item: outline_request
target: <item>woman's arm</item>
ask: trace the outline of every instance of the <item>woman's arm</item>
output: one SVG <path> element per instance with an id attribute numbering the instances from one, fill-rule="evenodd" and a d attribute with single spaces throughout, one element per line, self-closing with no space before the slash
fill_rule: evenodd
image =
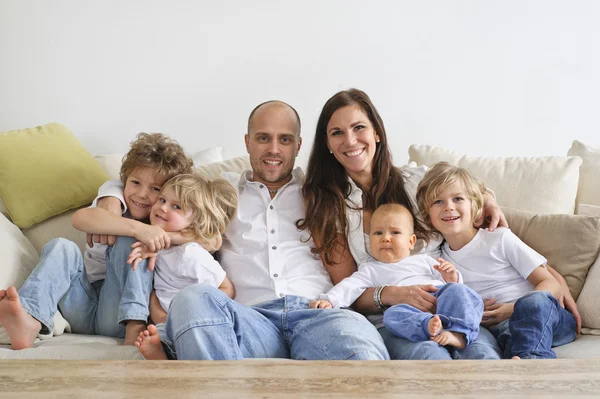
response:
<path id="1" fill-rule="evenodd" d="M 561 305 L 570 312 L 572 313 L 576 320 L 577 334 L 580 334 L 582 323 L 582 319 L 577 307 L 576 303 L 565 280 L 563 276 L 549 265 L 547 263 L 546 268 L 558 282 L 561 288 L 561 296 L 562 297 L 558 298 Z"/>
<path id="2" fill-rule="evenodd" d="M 432 285 L 423 285 L 421 286 L 407 286 L 403 287 L 389 286 L 385 287 L 381 294 L 381 302 L 386 306 L 390 306 L 402 303 L 409 304 L 423 311 L 431 312 L 435 311 L 436 298 L 429 293 L 437 291 L 436 287 Z M 357 265 L 350 253 L 347 242 L 343 241 L 343 237 L 340 233 L 337 239 L 338 245 L 335 247 L 339 249 L 333 255 L 334 265 L 329 265 L 323 260 L 324 265 L 329 274 L 334 285 L 349 276 L 357 270 Z M 381 313 L 382 310 L 375 305 L 374 298 L 375 287 L 367 289 L 353 304 L 353 308 L 364 314 L 374 314 Z M 320 247 L 320 240 L 315 237 L 314 239 L 316 247 Z"/>

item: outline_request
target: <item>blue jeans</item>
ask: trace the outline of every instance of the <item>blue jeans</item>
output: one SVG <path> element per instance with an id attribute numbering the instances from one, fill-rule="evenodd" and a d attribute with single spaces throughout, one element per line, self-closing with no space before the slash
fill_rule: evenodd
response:
<path id="1" fill-rule="evenodd" d="M 559 301 L 548 292 L 542 291 L 534 291 L 523 296 L 515 302 L 513 313 L 510 318 L 490 327 L 490 331 L 496 336 L 506 358 L 517 356 L 523 359 L 541 359 L 556 358 L 556 354 L 551 348 L 572 342 L 576 335 L 576 321 L 574 316 L 568 311 L 560 306 Z"/>
<path id="2" fill-rule="evenodd" d="M 163 343 L 172 343 L 179 360 L 231 360 L 249 358 L 285 358 L 315 360 L 385 360 L 389 359 L 384 343 L 374 327 L 361 315 L 353 311 L 340 309 L 308 309 L 308 299 L 296 296 L 288 296 L 251 307 L 237 303 L 217 288 L 196 284 L 183 289 L 171 302 L 166 325 L 166 338 Z"/>
<path id="3" fill-rule="evenodd" d="M 480 296 L 470 288 L 463 284 L 449 283 L 440 287 L 438 291 L 432 294 L 437 298 L 437 307 L 436 314 L 440 317 L 444 330 L 456 332 L 464 334 L 468 345 L 476 339 L 479 334 L 479 325 L 482 319 L 483 309 L 483 302 Z M 431 335 L 428 331 L 427 325 L 433 314 L 422 311 L 412 306 L 404 304 L 400 304 L 390 307 L 384 314 L 384 326 L 395 335 L 416 342 L 426 341 L 430 340 Z"/>
<path id="4" fill-rule="evenodd" d="M 125 336 L 125 326 L 118 323 L 126 317 L 131 317 L 135 314 L 139 314 L 139 306 L 131 306 L 132 312 L 128 311 L 132 296 L 129 284 L 136 289 L 143 277 L 141 272 L 137 278 L 128 279 L 127 275 L 136 275 L 123 268 L 131 269 L 125 262 L 124 254 L 128 254 L 132 239 L 119 237 L 112 251 L 112 261 L 107 260 L 107 271 L 105 280 L 90 283 L 84 268 L 82 255 L 78 246 L 71 241 L 61 238 L 54 239 L 46 244 L 42 250 L 40 261 L 19 291 L 22 306 L 27 312 L 41 323 L 43 332 L 52 331 L 54 326 L 53 317 L 59 307 L 71 327 L 72 332 L 84 334 L 96 334 L 121 338 Z M 148 305 L 142 320 L 147 320 L 148 310 Z M 120 304 L 123 297 L 126 301 Z M 152 280 L 150 277 L 150 291 Z"/>

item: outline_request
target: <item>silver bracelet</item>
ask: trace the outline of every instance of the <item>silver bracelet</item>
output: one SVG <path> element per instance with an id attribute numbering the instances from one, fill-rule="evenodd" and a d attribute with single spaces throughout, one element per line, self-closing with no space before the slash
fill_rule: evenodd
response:
<path id="1" fill-rule="evenodd" d="M 388 307 L 383 304 L 381 300 L 381 296 L 383 289 L 387 286 L 385 285 L 381 286 L 379 286 L 375 288 L 374 295 L 373 299 L 374 303 L 380 310 L 385 311 Z"/>

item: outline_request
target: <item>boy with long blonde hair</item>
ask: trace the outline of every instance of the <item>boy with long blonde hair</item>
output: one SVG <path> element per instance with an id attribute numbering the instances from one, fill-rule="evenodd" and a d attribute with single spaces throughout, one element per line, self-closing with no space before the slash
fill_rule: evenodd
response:
<path id="1" fill-rule="evenodd" d="M 417 201 L 425 222 L 431 230 L 443 236 L 442 257 L 456 266 L 463 276 L 464 283 L 481 295 L 484 300 L 495 300 L 494 304 L 488 306 L 483 314 L 482 325 L 486 326 L 498 340 L 506 358 L 556 358 L 555 352 L 550 348 L 571 342 L 576 336 L 576 318 L 560 305 L 561 287 L 547 267 L 546 259 L 524 243 L 507 228 L 499 228 L 493 231 L 472 227 L 482 208 L 482 186 L 464 169 L 440 162 L 427 171 L 417 190 Z"/>

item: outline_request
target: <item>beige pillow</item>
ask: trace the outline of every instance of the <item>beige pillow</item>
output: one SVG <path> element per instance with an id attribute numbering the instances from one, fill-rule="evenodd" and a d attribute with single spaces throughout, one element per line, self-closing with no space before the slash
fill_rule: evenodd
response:
<path id="1" fill-rule="evenodd" d="M 600 206 L 600 148 L 589 146 L 579 141 L 574 140 L 568 154 L 570 156 L 578 156 L 582 158 L 583 162 L 580 168 L 580 174 L 579 187 L 577 201 L 578 205 L 584 204 Z"/>
<path id="2" fill-rule="evenodd" d="M 25 238 L 20 230 L 3 215 L 0 213 L 0 252 L 2 255 L 0 259 L 0 288 L 5 289 L 9 286 L 14 285 L 18 290 L 28 277 L 39 261 L 39 257 L 31 243 Z M 49 336 L 62 334 L 64 330 L 69 328 L 68 324 L 62 317 L 58 311 L 55 317 L 55 327 L 53 332 Z M 9 337 L 0 323 L 0 344 L 10 344 Z M 49 335 L 40 335 L 39 338 L 44 339 Z"/>
<path id="3" fill-rule="evenodd" d="M 584 285 L 588 271 L 598 257 L 600 250 L 600 217 L 593 217 L 574 215 L 545 215 L 507 208 L 502 208 L 506 216 L 510 229 L 525 243 L 548 259 L 548 264 L 558 271 L 565 279 L 575 300 L 577 300 Z"/>
<path id="4" fill-rule="evenodd" d="M 209 178 L 216 178 L 220 177 L 222 173 L 227 172 L 241 173 L 247 170 L 251 169 L 250 161 L 248 155 L 238 157 L 219 162 L 214 163 L 203 166 L 197 167 L 196 170 L 198 173 L 203 175 Z"/>
<path id="5" fill-rule="evenodd" d="M 577 305 L 582 318 L 582 324 L 583 326 L 594 330 L 587 332 L 591 334 L 600 335 L 600 255 L 590 269 L 586 279 L 585 283 L 577 301 Z"/>
<path id="6" fill-rule="evenodd" d="M 409 149 L 410 160 L 420 165 L 430 166 L 441 161 L 445 161 L 468 170 L 488 187 L 493 190 L 500 205 L 520 209 L 549 214 L 574 214 L 580 166 L 583 161 L 578 157 L 561 157 L 557 156 L 529 158 L 523 157 L 506 158 L 492 157 L 473 157 L 467 156 L 441 148 L 429 146 L 411 145 Z"/>

